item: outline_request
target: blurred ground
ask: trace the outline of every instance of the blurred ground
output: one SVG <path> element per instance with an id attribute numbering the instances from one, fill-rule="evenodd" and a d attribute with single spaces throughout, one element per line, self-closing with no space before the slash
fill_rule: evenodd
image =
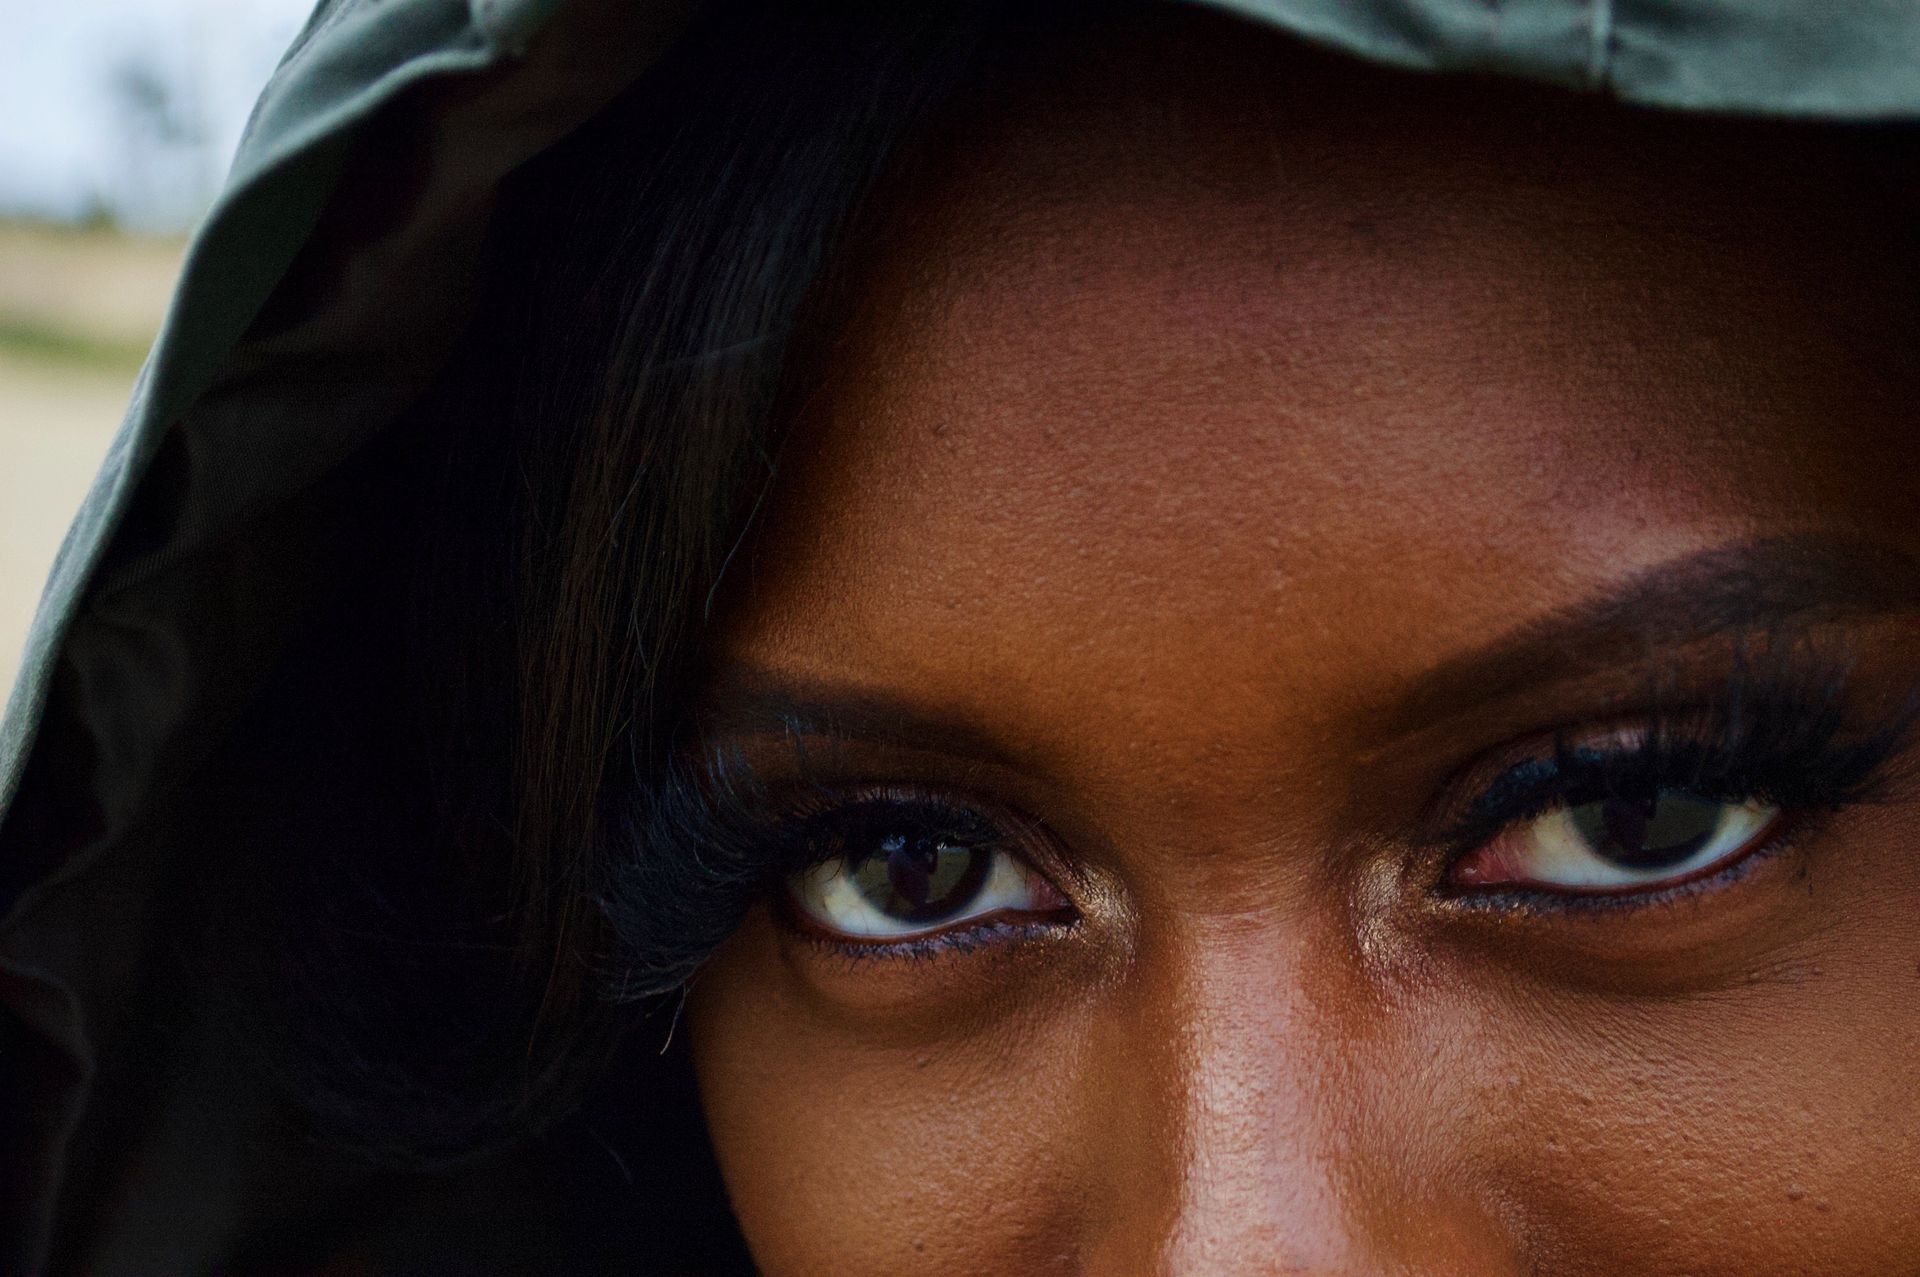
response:
<path id="1" fill-rule="evenodd" d="M 41 586 L 68 524 L 119 421 L 140 362 L 164 312 L 183 247 L 181 241 L 132 238 L 111 230 L 0 223 L 0 693 L 11 684 Z"/>

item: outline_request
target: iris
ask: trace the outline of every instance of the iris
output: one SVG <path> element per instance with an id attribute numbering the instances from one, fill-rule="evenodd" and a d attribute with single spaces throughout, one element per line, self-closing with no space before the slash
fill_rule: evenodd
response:
<path id="1" fill-rule="evenodd" d="M 1729 805 L 1673 789 L 1663 789 L 1646 796 L 1612 797 L 1574 805 L 1568 813 L 1572 824 L 1594 854 L 1623 868 L 1640 871 L 1669 869 L 1688 860 L 1712 839 L 1727 817 Z"/>
<path id="2" fill-rule="evenodd" d="M 959 845 L 931 833 L 905 832 L 886 835 L 875 849 L 852 866 L 849 877 L 865 901 L 882 914 L 902 922 L 920 923 L 936 921 L 964 908 L 980 890 L 991 866 L 992 854 L 980 848 Z"/>

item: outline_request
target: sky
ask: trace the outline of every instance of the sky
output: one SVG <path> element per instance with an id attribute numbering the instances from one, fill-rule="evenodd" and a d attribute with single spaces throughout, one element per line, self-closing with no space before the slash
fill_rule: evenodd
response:
<path id="1" fill-rule="evenodd" d="M 179 230 L 197 220 L 225 173 L 253 101 L 312 6 L 312 0 L 0 0 L 0 215 L 76 218 L 100 211 L 143 230 Z"/>

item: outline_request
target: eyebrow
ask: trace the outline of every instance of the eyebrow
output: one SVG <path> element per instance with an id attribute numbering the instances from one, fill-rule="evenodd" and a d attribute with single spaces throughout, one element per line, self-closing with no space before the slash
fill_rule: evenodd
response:
<path id="1" fill-rule="evenodd" d="M 993 734 L 972 721 L 932 711 L 893 692 L 837 683 L 813 683 L 756 667 L 739 667 L 728 670 L 703 698 L 696 721 L 703 735 L 735 736 L 770 735 L 855 740 L 878 745 L 938 752 L 955 758 L 1005 767 L 1015 765 L 1013 752 Z"/>
<path id="2" fill-rule="evenodd" d="M 1920 606 L 1920 561 L 1884 543 L 1857 536 L 1811 533 L 1760 538 L 1707 548 L 1654 565 L 1596 593 L 1522 623 L 1485 646 L 1447 659 L 1423 674 L 1385 713 L 1380 729 L 1383 739 L 1403 735 L 1472 709 L 1520 687 L 1552 684 L 1603 665 L 1725 636 L 1769 633 L 1805 623 L 1892 614 Z"/>
<path id="3" fill-rule="evenodd" d="M 1463 713 L 1524 687 L 1550 685 L 1603 666 L 1726 635 L 1775 632 L 1798 622 L 1884 615 L 1920 607 L 1920 560 L 1865 537 L 1811 533 L 1753 539 L 1684 554 L 1519 625 L 1486 645 L 1447 659 L 1425 672 L 1364 733 L 1379 741 L 1394 739 Z M 835 682 L 810 682 L 758 667 L 730 666 L 705 693 L 696 721 L 703 735 L 821 737 L 933 752 L 997 766 L 1018 766 L 1014 751 L 977 722 L 940 713 L 891 691 Z"/>

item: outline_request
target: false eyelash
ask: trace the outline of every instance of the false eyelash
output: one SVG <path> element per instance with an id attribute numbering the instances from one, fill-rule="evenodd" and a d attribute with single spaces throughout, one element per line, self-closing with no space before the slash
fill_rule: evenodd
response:
<path id="1" fill-rule="evenodd" d="M 1848 717 L 1850 665 L 1793 648 L 1762 666 L 1738 659 L 1721 689 L 1711 701 L 1672 705 L 1657 681 L 1647 699 L 1652 706 L 1643 732 L 1631 743 L 1618 746 L 1580 744 L 1564 732 L 1556 734 L 1550 755 L 1525 760 L 1505 770 L 1475 797 L 1443 841 L 1463 850 L 1482 844 L 1504 828 L 1554 809 L 1611 797 L 1643 797 L 1663 789 L 1679 789 L 1721 802 L 1764 801 L 1793 812 L 1831 811 L 1872 799 L 1886 781 L 1889 765 L 1905 751 L 1920 713 L 1920 687 L 1864 731 L 1850 728 Z"/>
<path id="2" fill-rule="evenodd" d="M 613 823 L 611 836 L 619 845 L 597 903 L 614 939 L 604 983 L 614 1001 L 633 1001 L 680 989 L 742 920 L 761 892 L 769 871 L 764 834 L 772 806 L 765 787 L 737 755 L 718 750 L 705 760 L 674 759 L 658 778 L 633 786 L 639 797 Z"/>
<path id="3" fill-rule="evenodd" d="M 799 872 L 848 854 L 849 850 L 905 827 L 936 831 L 952 844 L 978 850 L 990 850 L 1008 840 L 1000 828 L 969 809 L 926 797 L 910 794 L 881 794 L 852 799 L 810 814 L 791 814 L 775 819 L 767 833 L 771 861 L 777 872 Z"/>
<path id="4" fill-rule="evenodd" d="M 1008 833 L 970 808 L 900 788 L 852 795 L 824 786 L 803 786 L 795 793 L 775 795 L 737 751 L 716 751 L 696 768 L 677 768 L 661 798 L 676 818 L 668 829 L 656 829 L 681 849 L 719 856 L 763 878 L 803 871 L 843 855 L 863 841 L 905 827 L 935 831 L 968 848 L 989 849 L 1008 840 Z"/>
<path id="5" fill-rule="evenodd" d="M 701 759 L 680 758 L 646 790 L 646 797 L 617 825 L 616 835 L 625 845 L 598 903 L 614 935 L 615 951 L 606 982 L 616 1000 L 634 1000 L 668 992 L 683 985 L 737 926 L 775 878 L 828 861 L 880 821 L 895 829 L 905 823 L 938 829 L 968 846 L 986 847 L 1006 840 L 1007 834 L 975 812 L 927 797 L 884 793 L 853 799 L 825 788 L 804 788 L 796 795 L 775 795 L 736 750 L 715 750 Z"/>

